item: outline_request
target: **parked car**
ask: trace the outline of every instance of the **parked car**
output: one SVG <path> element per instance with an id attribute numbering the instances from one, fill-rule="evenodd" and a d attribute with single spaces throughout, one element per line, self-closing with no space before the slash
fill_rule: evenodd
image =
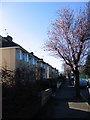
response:
<path id="1" fill-rule="evenodd" d="M 80 78 L 79 83 L 80 81 L 80 88 L 86 88 L 88 84 L 87 85 L 87 80 L 83 79 Z"/>

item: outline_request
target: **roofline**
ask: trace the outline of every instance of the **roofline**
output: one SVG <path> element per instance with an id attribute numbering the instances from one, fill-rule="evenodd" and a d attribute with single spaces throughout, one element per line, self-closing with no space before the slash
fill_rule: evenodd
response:
<path id="1" fill-rule="evenodd" d="M 0 47 L 0 49 L 4 49 L 15 48 L 21 48 L 18 46 L 14 46 L 12 47 Z"/>
<path id="2" fill-rule="evenodd" d="M 59 70 L 53 67 L 53 66 L 46 62 L 41 58 L 40 58 L 35 55 L 31 53 L 33 52 L 28 52 L 28 51 L 18 44 L 12 41 L 12 42 L 16 44 L 18 46 L 6 47 L 0 47 L 0 49 L 8 49 L 12 48 L 10 49 L 17 48 L 22 49 L 24 51 L 28 53 L 33 56 L 39 60 L 41 61 L 39 62 L 41 62 L 56 70 L 57 71 Z M 0 35 L 0 37 L 4 38 L 5 40 L 6 38 Z"/>

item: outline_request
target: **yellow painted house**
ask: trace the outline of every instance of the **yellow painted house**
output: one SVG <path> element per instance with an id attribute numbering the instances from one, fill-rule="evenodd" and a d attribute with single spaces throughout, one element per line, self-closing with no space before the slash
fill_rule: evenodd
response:
<path id="1" fill-rule="evenodd" d="M 12 37 L 8 35 L 9 36 L 5 37 L 0 36 L 0 69 L 4 68 L 8 70 L 14 71 L 15 69 L 20 68 L 18 69 L 22 68 L 26 71 L 29 71 L 27 72 L 31 74 L 28 74 L 33 77 L 31 78 L 36 80 L 39 79 L 43 78 L 41 79 L 47 79 L 51 78 L 58 77 L 58 70 L 57 70 L 51 66 L 47 63 L 44 62 L 43 59 L 41 59 L 36 56 L 32 53 L 30 53 L 23 48 L 19 45 L 16 43 L 12 41 Z"/>
<path id="2" fill-rule="evenodd" d="M 1 45 L 2 43 L 2 46 L 0 48 L 0 68 L 5 68 L 9 70 L 14 70 L 16 65 L 16 49 L 18 49 L 18 45 L 17 47 L 16 44 L 12 43 L 12 45 L 10 40 L 12 39 L 7 39 L 10 37 L 8 36 L 7 38 L 0 36 L 0 41 L 2 41 Z"/>
<path id="3" fill-rule="evenodd" d="M 5 68 L 9 70 L 13 70 L 12 71 L 16 69 L 18 66 L 19 68 L 21 64 L 20 64 L 23 60 L 23 63 L 29 62 L 28 57 L 28 53 L 27 55 L 28 52 L 19 45 L 13 42 L 11 37 L 9 36 L 2 38 L 0 36 L 0 39 L 2 39 L 2 47 L 0 47 L 0 56 L 1 54 L 0 61 L 0 68 Z"/>
<path id="4" fill-rule="evenodd" d="M 5 48 L 0 48 L 0 52 L 2 53 L 2 56 L 0 60 L 0 66 L 1 68 L 5 68 L 9 70 L 13 70 L 12 71 L 16 68 L 16 51 L 17 47 L 7 47 Z"/>

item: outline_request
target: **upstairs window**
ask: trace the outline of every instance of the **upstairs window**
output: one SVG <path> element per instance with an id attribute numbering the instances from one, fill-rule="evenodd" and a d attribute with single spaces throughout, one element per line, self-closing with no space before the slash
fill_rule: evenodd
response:
<path id="1" fill-rule="evenodd" d="M 22 51 L 20 50 L 16 50 L 16 58 L 20 60 L 22 60 Z"/>
<path id="2" fill-rule="evenodd" d="M 43 67 L 43 64 L 42 61 L 40 67 Z"/>
<path id="3" fill-rule="evenodd" d="M 20 50 L 16 50 L 16 58 L 19 59 L 20 59 Z"/>
<path id="4" fill-rule="evenodd" d="M 30 55 L 26 54 L 26 61 L 29 62 L 29 56 Z"/>
<path id="5" fill-rule="evenodd" d="M 30 61 L 31 64 L 33 64 L 33 58 L 31 58 Z"/>
<path id="6" fill-rule="evenodd" d="M 35 65 L 35 59 L 33 58 L 32 64 Z"/>
<path id="7" fill-rule="evenodd" d="M 36 61 L 34 57 L 32 57 L 31 60 L 31 64 L 35 65 L 36 63 Z"/>
<path id="8" fill-rule="evenodd" d="M 29 62 L 29 55 L 27 53 L 23 53 L 23 55 L 22 60 L 26 62 Z"/>
<path id="9" fill-rule="evenodd" d="M 23 53 L 23 61 L 27 61 L 27 57 L 25 53 Z"/>
<path id="10" fill-rule="evenodd" d="M 20 49 L 20 60 L 22 60 L 22 51 Z"/>
<path id="11" fill-rule="evenodd" d="M 28 55 L 28 61 L 30 65 L 31 63 L 31 61 L 32 59 L 30 55 Z"/>

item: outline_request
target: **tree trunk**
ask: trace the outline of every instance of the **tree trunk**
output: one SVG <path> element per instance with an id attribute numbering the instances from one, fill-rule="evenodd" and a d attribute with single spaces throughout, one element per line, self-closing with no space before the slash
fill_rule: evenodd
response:
<path id="1" fill-rule="evenodd" d="M 75 76 L 75 83 L 76 93 L 76 97 L 78 97 L 79 99 L 80 95 L 80 91 L 79 80 L 79 72 L 78 67 L 76 67 L 74 72 Z"/>

